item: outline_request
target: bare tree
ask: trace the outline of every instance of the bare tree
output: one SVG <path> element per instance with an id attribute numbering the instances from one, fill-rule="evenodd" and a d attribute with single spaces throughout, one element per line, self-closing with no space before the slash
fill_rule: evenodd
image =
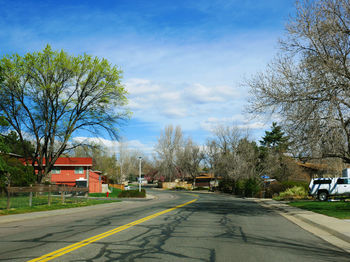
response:
<path id="1" fill-rule="evenodd" d="M 279 113 L 284 119 L 283 125 L 294 145 L 295 151 L 302 157 L 335 157 L 340 158 L 345 162 L 350 163 L 350 66 L 349 62 L 350 46 L 350 0 L 324 0 L 308 1 L 296 1 L 296 14 L 290 20 L 286 27 L 287 36 L 280 43 L 281 53 L 268 67 L 265 72 L 259 74 L 247 81 L 251 89 L 252 99 L 250 103 L 250 113 Z"/>
<path id="2" fill-rule="evenodd" d="M 260 177 L 261 174 L 259 173 L 257 168 L 259 163 L 259 153 L 258 148 L 255 142 L 251 141 L 249 141 L 247 137 L 243 137 L 239 142 L 236 149 L 236 155 L 235 153 L 236 160 L 235 162 L 237 166 L 236 167 L 236 171 L 235 178 L 238 179 L 245 178 L 243 179 Z"/>
<path id="3" fill-rule="evenodd" d="M 164 176 L 167 181 L 173 181 L 178 173 L 176 162 L 177 162 L 177 153 L 183 144 L 183 136 L 182 131 L 180 126 L 178 126 L 174 129 L 172 125 L 170 125 L 165 127 L 164 132 L 163 131 L 158 139 L 158 143 L 156 146 L 155 150 L 157 154 L 157 160 L 160 172 Z"/>
<path id="4" fill-rule="evenodd" d="M 257 148 L 254 142 L 249 141 L 247 134 L 244 134 L 239 128 L 232 126 L 219 126 L 214 129 L 214 139 L 208 140 L 206 148 L 206 158 L 207 162 L 216 176 L 219 176 L 229 180 L 237 180 L 256 176 L 256 169 L 258 158 Z"/>
<path id="5" fill-rule="evenodd" d="M 126 140 L 121 138 L 118 144 L 118 149 L 119 157 L 118 161 L 119 167 L 119 173 L 118 177 L 119 182 L 122 182 L 128 180 L 128 176 L 130 172 L 131 167 L 130 158 L 130 153 L 128 148 L 128 144 Z"/>
<path id="6" fill-rule="evenodd" d="M 177 155 L 177 166 L 181 172 L 182 177 L 183 181 L 186 177 L 189 177 L 193 179 L 199 174 L 201 161 L 204 159 L 204 154 L 199 146 L 194 143 L 191 138 L 189 138 L 184 142 L 184 146 L 178 150 Z"/>
<path id="7" fill-rule="evenodd" d="M 220 156 L 220 151 L 217 144 L 215 140 L 209 139 L 208 139 L 204 148 L 204 160 L 210 171 L 217 173 L 214 171 L 218 170 L 217 163 L 218 165 L 218 160 Z"/>

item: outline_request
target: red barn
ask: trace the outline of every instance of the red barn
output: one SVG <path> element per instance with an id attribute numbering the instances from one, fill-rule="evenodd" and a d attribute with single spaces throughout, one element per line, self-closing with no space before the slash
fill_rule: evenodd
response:
<path id="1" fill-rule="evenodd" d="M 57 184 L 64 184 L 70 186 L 80 186 L 84 187 L 88 186 L 90 193 L 102 193 L 102 175 L 100 171 L 91 171 L 92 163 L 92 158 L 68 157 L 60 157 L 56 161 L 52 170 L 51 169 L 50 178 L 51 182 Z"/>

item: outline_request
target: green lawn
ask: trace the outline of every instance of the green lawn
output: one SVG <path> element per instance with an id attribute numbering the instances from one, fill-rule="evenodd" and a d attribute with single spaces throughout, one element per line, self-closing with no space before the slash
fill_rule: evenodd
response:
<path id="1" fill-rule="evenodd" d="M 11 197 L 11 206 L 10 210 L 6 210 L 7 204 L 7 197 L 0 197 L 0 215 L 15 214 L 51 210 L 69 208 L 88 206 L 93 205 L 107 203 L 115 202 L 119 202 L 119 200 L 103 200 L 80 198 L 66 198 L 64 203 L 61 202 L 61 197 L 51 197 L 51 206 L 48 206 L 48 200 L 47 196 L 43 196 L 33 197 L 32 202 L 32 207 L 29 207 L 29 198 L 26 196 L 19 196 L 15 197 Z"/>
<path id="2" fill-rule="evenodd" d="M 15 214 L 42 211 L 59 209 L 79 207 L 107 203 L 115 202 L 119 202 L 121 200 L 99 199 L 87 199 L 83 197 L 65 197 L 65 203 L 62 203 L 62 200 L 60 196 L 51 196 L 51 206 L 48 205 L 48 198 L 47 193 L 37 196 L 33 196 L 32 201 L 32 207 L 29 207 L 29 195 L 18 196 L 20 195 L 11 197 L 10 206 L 10 210 L 6 210 L 7 204 L 7 198 L 4 196 L 0 198 L 0 215 Z M 109 188 L 113 191 L 109 195 L 110 198 L 117 198 L 122 191 L 122 190 L 114 188 Z M 89 196 L 94 197 L 106 197 L 106 193 L 90 193 Z"/>
<path id="3" fill-rule="evenodd" d="M 314 212 L 341 219 L 350 219 L 350 202 L 339 201 L 335 202 L 331 202 L 309 201 L 293 201 L 295 202 L 290 202 L 289 205 L 300 208 L 308 210 Z"/>

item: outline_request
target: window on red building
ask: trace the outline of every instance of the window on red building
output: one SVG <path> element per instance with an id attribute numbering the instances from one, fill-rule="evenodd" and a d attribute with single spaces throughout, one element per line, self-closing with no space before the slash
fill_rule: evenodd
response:
<path id="1" fill-rule="evenodd" d="M 82 167 L 76 167 L 75 170 L 75 174 L 83 174 L 84 172 L 84 168 Z"/>
<path id="2" fill-rule="evenodd" d="M 51 171 L 52 174 L 60 174 L 61 170 L 59 167 L 53 167 Z"/>

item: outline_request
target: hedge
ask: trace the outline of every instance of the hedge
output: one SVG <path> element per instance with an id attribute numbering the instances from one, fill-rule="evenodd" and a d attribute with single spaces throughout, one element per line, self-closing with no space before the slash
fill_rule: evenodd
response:
<path id="1" fill-rule="evenodd" d="M 121 198 L 144 198 L 146 197 L 146 193 L 145 189 L 142 189 L 140 193 L 139 190 L 127 190 L 123 191 L 120 193 L 119 193 L 118 197 Z"/>

